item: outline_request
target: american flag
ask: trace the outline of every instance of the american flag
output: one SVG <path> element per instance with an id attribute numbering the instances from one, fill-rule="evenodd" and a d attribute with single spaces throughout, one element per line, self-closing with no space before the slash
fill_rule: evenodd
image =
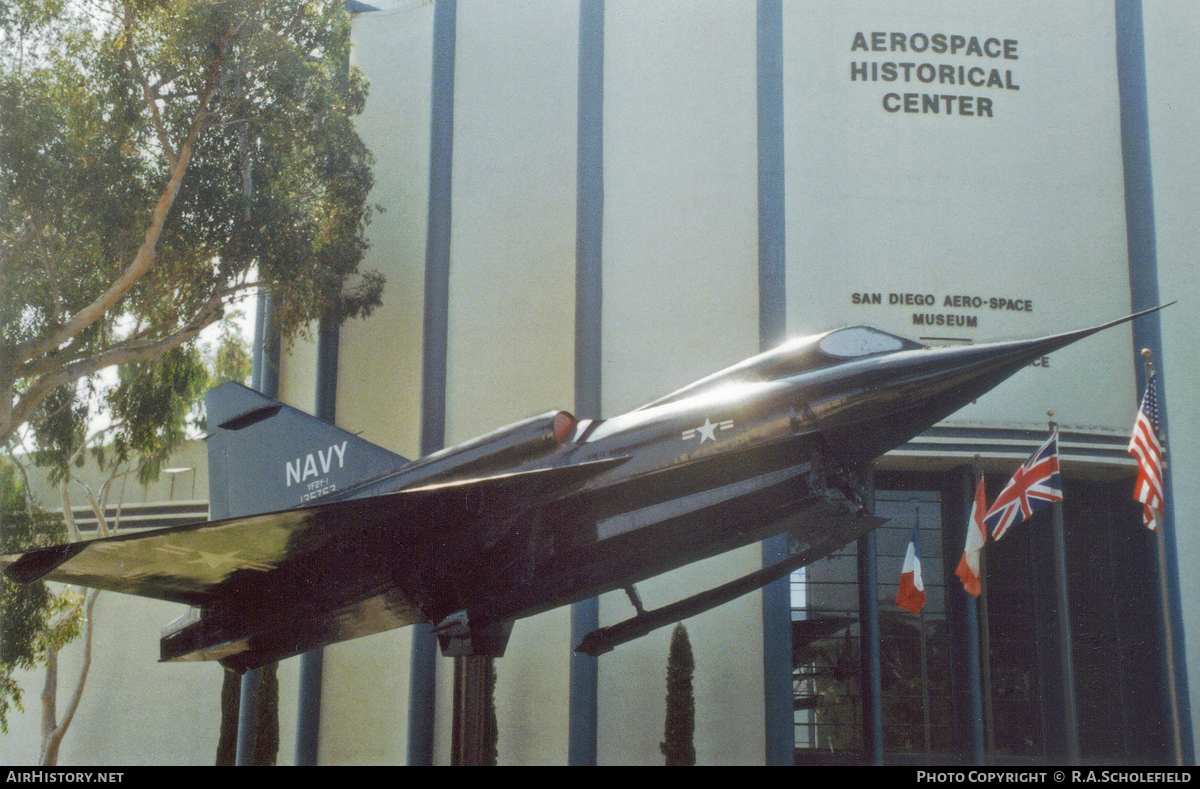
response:
<path id="1" fill-rule="evenodd" d="M 1163 490 L 1163 448 L 1159 438 L 1159 416 L 1155 380 L 1156 374 L 1151 370 L 1141 405 L 1137 415 L 1128 450 L 1137 460 L 1139 468 L 1133 499 L 1142 502 L 1144 523 L 1151 531 L 1155 529 L 1164 509 Z"/>
<path id="2" fill-rule="evenodd" d="M 1012 478 L 983 517 L 984 524 L 991 529 L 993 538 L 998 540 L 1013 526 L 1029 518 L 1038 510 L 1063 499 L 1058 456 L 1057 429 L 1050 437 L 1014 474 Z"/>

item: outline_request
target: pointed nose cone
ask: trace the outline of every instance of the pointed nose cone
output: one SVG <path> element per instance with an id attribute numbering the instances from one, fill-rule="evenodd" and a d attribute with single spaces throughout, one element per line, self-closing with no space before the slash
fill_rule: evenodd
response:
<path id="1" fill-rule="evenodd" d="M 862 465 L 899 446 L 999 385 L 1031 362 L 1093 334 L 1162 308 L 1161 306 L 1098 326 L 1037 339 L 899 352 L 872 359 L 836 390 L 831 387 L 808 404 L 830 448 L 845 464 Z"/>

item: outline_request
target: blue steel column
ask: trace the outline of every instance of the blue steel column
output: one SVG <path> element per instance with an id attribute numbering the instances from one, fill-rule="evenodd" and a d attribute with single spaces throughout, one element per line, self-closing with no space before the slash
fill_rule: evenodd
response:
<path id="1" fill-rule="evenodd" d="M 1128 251 L 1132 308 L 1136 311 L 1159 303 L 1152 169 L 1149 130 L 1142 0 L 1115 0 L 1116 44 Z M 1167 596 L 1164 629 L 1171 651 L 1164 655 L 1164 694 L 1174 709 L 1168 711 L 1173 754 L 1181 763 L 1192 764 L 1195 758 L 1190 710 L 1174 516 L 1171 470 L 1168 465 L 1164 473 L 1165 512 L 1162 525 L 1166 561 L 1158 569 L 1166 575 Z M 1163 363 L 1160 315 L 1155 313 L 1133 323 L 1134 349 L 1150 348 L 1157 363 L 1161 429 L 1170 442 L 1166 406 L 1166 377 Z M 1140 359 L 1134 359 L 1139 392 L 1145 389 L 1145 375 Z"/>
<path id="2" fill-rule="evenodd" d="M 883 764 L 883 735 L 880 638 L 877 585 L 878 581 L 878 567 L 875 530 L 858 539 L 857 571 L 859 606 L 860 650 L 861 658 L 860 681 L 863 710 L 862 717 L 864 754 L 869 764 L 878 765 Z M 873 473 L 867 480 L 867 508 L 875 515 L 875 490 Z"/>
<path id="3" fill-rule="evenodd" d="M 785 221 L 782 0 L 759 0 L 757 6 L 756 68 L 757 82 L 759 315 L 760 350 L 766 350 L 782 342 L 786 333 L 785 253 L 786 228 Z M 765 760 L 768 765 L 791 765 L 795 764 L 792 676 L 792 644 L 790 602 L 790 579 L 783 578 L 764 587 L 762 591 L 765 733 Z M 762 558 L 764 567 L 782 560 L 789 554 L 788 536 L 784 534 L 762 541 Z"/>
<path id="4" fill-rule="evenodd" d="M 323 646 L 300 656 L 300 668 L 295 765 L 300 766 L 314 766 L 318 761 L 323 675 Z M 340 328 L 338 321 L 326 318 L 321 320 L 317 340 L 316 399 L 316 416 L 332 425 L 336 420 L 336 401 Z"/>
<path id="5" fill-rule="evenodd" d="M 252 387 L 271 398 L 277 397 L 279 378 L 279 341 L 272 317 L 273 307 L 271 299 L 260 294 L 258 298 L 251 378 Z M 236 766 L 246 766 L 250 764 L 256 746 L 256 731 L 259 714 L 258 695 L 262 677 L 262 669 L 253 669 L 242 675 L 239 709 L 238 735 L 235 762 Z"/>
<path id="6" fill-rule="evenodd" d="M 580 418 L 599 418 L 601 414 L 601 391 L 603 175 L 603 120 L 604 0 L 580 0 L 577 147 L 576 307 L 575 320 L 575 411 Z M 572 652 L 570 662 L 568 764 L 572 766 L 591 766 L 597 763 L 598 693 L 598 658 Z M 571 650 L 589 633 L 599 627 L 599 598 L 594 598 L 573 604 L 571 611 Z"/>
<path id="7" fill-rule="evenodd" d="M 456 31 L 456 0 L 437 0 L 434 11 L 429 193 L 425 275 L 421 445 L 422 457 L 444 447 L 446 390 L 452 176 L 454 88 Z M 430 625 L 417 625 L 413 632 L 410 691 L 408 765 L 432 765 L 435 705 L 436 640 Z"/>

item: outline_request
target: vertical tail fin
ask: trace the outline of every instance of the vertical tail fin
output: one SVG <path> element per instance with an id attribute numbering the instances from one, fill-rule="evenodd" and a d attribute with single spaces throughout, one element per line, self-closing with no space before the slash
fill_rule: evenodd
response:
<path id="1" fill-rule="evenodd" d="M 406 459 L 325 422 L 236 383 L 225 383 L 207 393 L 210 518 L 214 520 L 289 509 L 308 504 L 369 478 L 407 464 Z"/>

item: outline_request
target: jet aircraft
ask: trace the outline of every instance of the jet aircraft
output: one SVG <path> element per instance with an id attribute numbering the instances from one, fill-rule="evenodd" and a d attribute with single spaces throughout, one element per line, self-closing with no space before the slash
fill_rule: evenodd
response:
<path id="1" fill-rule="evenodd" d="M 416 623 L 433 623 L 445 655 L 503 655 L 514 620 L 613 590 L 626 589 L 636 612 L 628 621 L 590 633 L 576 649 L 596 655 L 653 629 L 717 606 L 836 550 L 883 522 L 863 509 L 863 474 L 877 457 L 906 442 L 1046 354 L 1157 308 L 1095 327 L 1037 339 L 934 348 L 873 328 L 856 326 L 794 339 L 617 417 L 579 420 L 566 411 L 546 412 L 413 462 L 234 382 L 215 388 L 207 397 L 211 521 L 56 546 L 0 558 L 7 575 L 20 583 L 44 579 L 184 603 L 190 610 L 162 630 L 161 660 L 216 660 L 239 672 L 336 642 Z M 790 534 L 790 557 L 773 566 L 651 612 L 643 608 L 634 583 L 785 531 Z"/>

